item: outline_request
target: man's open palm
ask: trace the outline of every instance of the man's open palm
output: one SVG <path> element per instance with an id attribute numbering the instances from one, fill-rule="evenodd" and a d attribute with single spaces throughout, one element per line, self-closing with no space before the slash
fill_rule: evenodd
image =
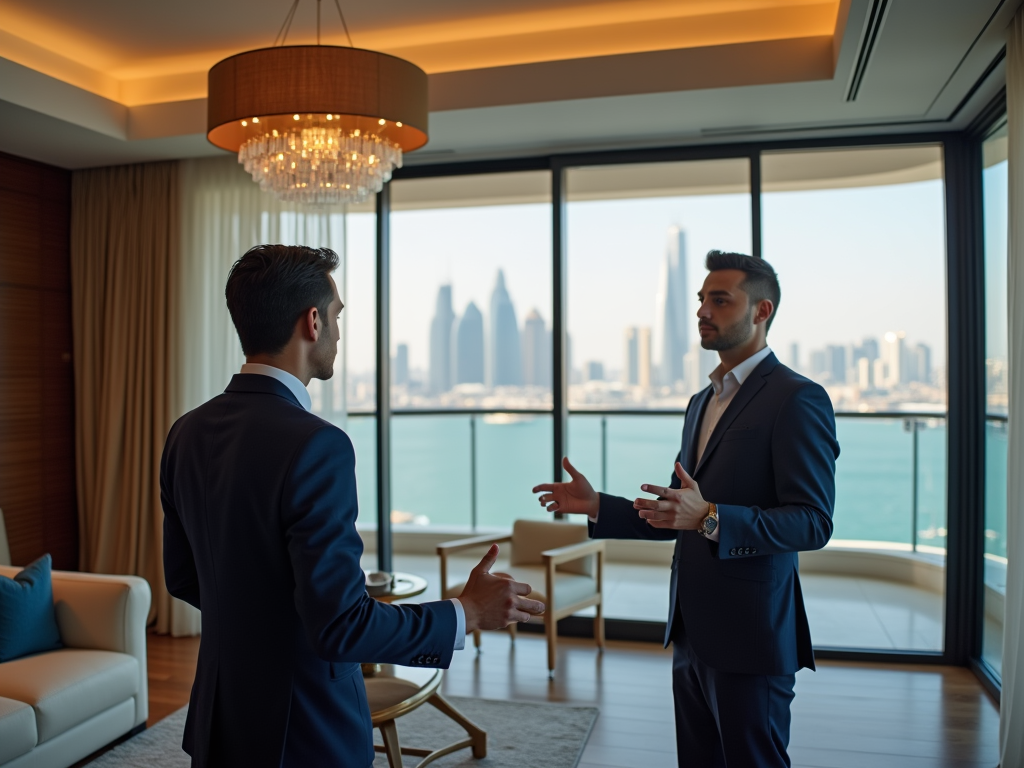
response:
<path id="1" fill-rule="evenodd" d="M 593 516 L 597 514 L 599 507 L 599 496 L 585 476 L 575 469 L 566 456 L 562 463 L 572 481 L 541 484 L 534 487 L 531 492 L 542 494 L 538 500 L 548 511 Z"/>

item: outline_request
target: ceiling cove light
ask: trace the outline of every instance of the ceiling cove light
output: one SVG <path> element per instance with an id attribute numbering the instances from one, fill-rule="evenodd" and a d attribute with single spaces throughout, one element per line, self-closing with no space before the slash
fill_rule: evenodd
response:
<path id="1" fill-rule="evenodd" d="M 319 204 L 358 202 L 381 190 L 395 168 L 401 168 L 403 154 L 427 144 L 427 76 L 423 70 L 409 62 L 389 55 L 351 47 L 346 47 L 319 45 L 319 0 L 317 4 L 317 45 L 283 45 L 299 0 L 295 0 L 273 47 L 244 52 L 219 61 L 208 73 L 208 140 L 217 147 L 238 153 L 238 160 L 262 188 L 283 200 Z"/>

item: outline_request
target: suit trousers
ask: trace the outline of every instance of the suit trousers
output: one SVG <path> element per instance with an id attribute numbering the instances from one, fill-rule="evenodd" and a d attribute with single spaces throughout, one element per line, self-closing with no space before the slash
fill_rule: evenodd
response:
<path id="1" fill-rule="evenodd" d="M 794 697 L 795 675 L 753 675 L 722 672 L 700 662 L 687 639 L 684 628 L 680 626 L 673 634 L 673 681 L 678 765 L 682 768 L 788 768 L 791 764 L 787 752 L 791 721 L 790 706 Z"/>

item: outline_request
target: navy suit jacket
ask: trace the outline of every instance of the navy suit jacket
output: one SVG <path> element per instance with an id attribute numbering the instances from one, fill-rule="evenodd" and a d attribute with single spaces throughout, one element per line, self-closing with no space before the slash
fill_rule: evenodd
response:
<path id="1" fill-rule="evenodd" d="M 704 412 L 715 391 L 710 386 L 692 397 L 687 409 L 678 461 L 697 483 L 704 499 L 717 504 L 720 526 L 720 542 L 709 541 L 695 531 L 679 531 L 651 528 L 632 506 L 633 500 L 601 494 L 598 522 L 591 525 L 592 537 L 675 540 L 666 646 L 675 631 L 683 630 L 699 659 L 711 667 L 726 672 L 768 675 L 792 674 L 802 667 L 815 668 L 811 640 L 798 575 L 798 551 L 823 548 L 831 536 L 835 489 L 835 462 L 839 454 L 832 404 L 823 388 L 779 363 L 771 353 L 749 375 L 721 417 L 706 446 L 701 461 L 697 462 L 698 437 Z M 681 487 L 673 471 L 671 487 Z"/>
<path id="2" fill-rule="evenodd" d="M 236 374 L 225 392 L 176 421 L 168 436 L 161 464 L 165 577 L 169 593 L 202 610 L 202 637 L 183 743 L 195 767 L 369 766 L 373 760 L 371 721 L 359 662 L 445 667 L 450 664 L 456 632 L 456 612 L 450 600 L 406 606 L 385 605 L 368 597 L 360 564 L 363 545 L 355 527 L 357 508 L 353 446 L 345 432 L 303 409 L 285 385 L 263 375 Z"/>

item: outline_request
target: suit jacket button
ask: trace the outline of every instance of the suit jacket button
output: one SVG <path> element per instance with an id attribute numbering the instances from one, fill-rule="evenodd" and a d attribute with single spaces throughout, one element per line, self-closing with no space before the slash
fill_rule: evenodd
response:
<path id="1" fill-rule="evenodd" d="M 737 552 L 737 550 L 736 548 L 732 548 L 731 550 L 730 548 L 729 554 L 732 556 L 736 556 Z"/>

